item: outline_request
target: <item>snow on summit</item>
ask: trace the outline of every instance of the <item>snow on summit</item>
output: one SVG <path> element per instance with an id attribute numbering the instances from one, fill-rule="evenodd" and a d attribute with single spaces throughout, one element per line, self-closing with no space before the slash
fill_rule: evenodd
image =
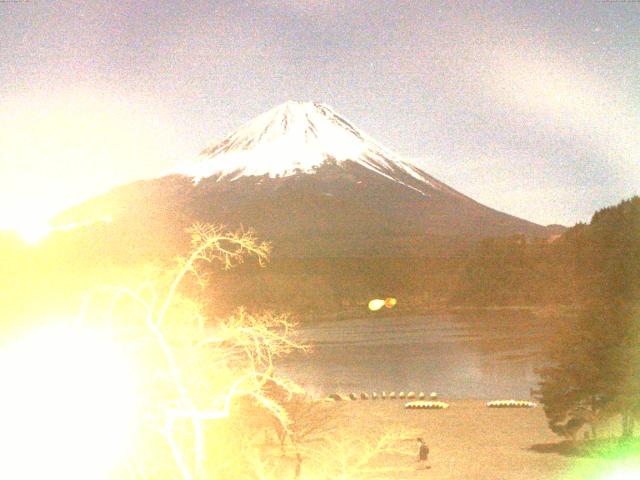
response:
<path id="1" fill-rule="evenodd" d="M 220 141 L 204 149 L 195 161 L 182 165 L 172 172 L 193 177 L 196 183 L 205 178 L 216 176 L 221 180 L 233 181 L 243 176 L 254 176 L 285 177 L 301 172 L 312 172 L 325 161 L 332 160 L 338 163 L 350 160 L 392 180 L 405 184 L 393 174 L 401 172 L 438 189 L 437 182 L 417 167 L 403 161 L 352 125 L 328 106 L 320 103 L 288 101 L 254 118 Z"/>

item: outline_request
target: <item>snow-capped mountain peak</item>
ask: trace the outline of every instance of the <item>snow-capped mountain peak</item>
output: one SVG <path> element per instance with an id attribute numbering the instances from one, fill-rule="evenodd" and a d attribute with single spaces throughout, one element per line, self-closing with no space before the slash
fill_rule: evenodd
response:
<path id="1" fill-rule="evenodd" d="M 326 154 L 334 153 L 339 156 L 350 156 L 361 151 L 363 142 L 361 134 L 328 107 L 318 103 L 288 101 L 260 115 L 240 128 L 220 142 L 205 149 L 202 154 L 209 157 L 213 157 L 223 153 L 228 153 L 251 150 L 258 147 L 275 143 L 284 142 L 304 145 L 307 150 L 319 150 Z M 330 145 L 326 144 L 330 140 L 336 140 Z"/>
<path id="2" fill-rule="evenodd" d="M 420 189 L 407 185 L 397 176 L 398 171 L 409 175 L 415 179 L 436 188 L 441 188 L 441 184 L 415 166 L 402 160 L 358 129 L 328 106 L 323 103 L 287 101 L 246 123 L 228 136 L 204 149 L 195 161 L 182 165 L 173 172 L 193 177 L 195 182 L 214 176 L 219 180 L 233 181 L 243 176 L 254 176 L 285 177 L 301 172 L 311 173 L 325 161 L 330 160 L 340 163 L 348 160 L 359 164 L 375 172 L 423 193 Z"/>

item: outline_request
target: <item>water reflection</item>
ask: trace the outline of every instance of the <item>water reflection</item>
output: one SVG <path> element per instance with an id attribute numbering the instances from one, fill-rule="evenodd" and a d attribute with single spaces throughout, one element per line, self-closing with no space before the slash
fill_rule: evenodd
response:
<path id="1" fill-rule="evenodd" d="M 366 318 L 323 323 L 301 328 L 300 332 L 303 340 L 312 345 L 312 353 L 292 355 L 278 363 L 279 371 L 290 376 L 311 391 L 321 394 L 356 391 L 436 391 L 448 398 L 529 398 L 531 388 L 536 386 L 537 378 L 532 370 L 543 362 L 541 351 L 553 335 L 555 322 L 518 311 L 448 314 L 394 318 Z"/>

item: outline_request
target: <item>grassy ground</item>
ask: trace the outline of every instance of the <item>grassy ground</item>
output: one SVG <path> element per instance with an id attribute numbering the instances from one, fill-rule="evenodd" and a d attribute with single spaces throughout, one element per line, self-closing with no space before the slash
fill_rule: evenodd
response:
<path id="1" fill-rule="evenodd" d="M 549 430 L 542 409 L 490 409 L 481 401 L 467 400 L 451 402 L 448 410 L 405 410 L 403 400 L 337 401 L 334 406 L 340 414 L 334 436 L 354 439 L 371 438 L 387 433 L 402 432 L 406 433 L 405 447 L 408 452 L 415 450 L 414 454 L 391 453 L 373 462 L 374 466 L 389 468 L 388 472 L 365 474 L 359 478 L 376 478 L 403 479 L 422 478 L 445 480 L 461 479 L 480 480 L 538 480 L 577 478 L 570 472 L 589 470 L 602 460 L 574 455 L 562 448 L 562 440 Z M 430 448 L 429 469 L 421 470 L 416 469 L 418 448 L 414 435 L 422 436 Z M 340 478 L 327 468 L 326 475 L 319 478 Z"/>

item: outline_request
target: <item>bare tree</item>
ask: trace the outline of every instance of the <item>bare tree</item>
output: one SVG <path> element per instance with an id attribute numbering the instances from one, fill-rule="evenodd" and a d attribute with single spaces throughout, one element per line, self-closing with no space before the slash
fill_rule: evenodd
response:
<path id="1" fill-rule="evenodd" d="M 230 415 L 234 401 L 239 398 L 250 397 L 279 422 L 282 428 L 288 431 L 290 423 L 287 412 L 280 404 L 264 394 L 263 387 L 268 380 L 291 394 L 300 391 L 293 383 L 273 375 L 273 359 L 301 347 L 291 337 L 292 324 L 285 316 L 251 315 L 243 310 L 214 324 L 207 323 L 199 304 L 180 293 L 180 287 L 187 276 L 193 277 L 202 285 L 206 280 L 199 268 L 202 263 L 220 262 L 224 268 L 230 268 L 248 256 L 255 256 L 261 264 L 267 260 L 269 245 L 257 241 L 252 232 L 230 233 L 221 227 L 198 224 L 191 228 L 192 250 L 187 257 L 179 258 L 177 267 L 168 275 L 160 275 L 133 287 L 118 286 L 101 288 L 89 296 L 83 307 L 81 321 L 88 322 L 105 318 L 122 339 L 129 344 L 144 367 L 145 379 L 141 394 L 144 414 L 138 425 L 138 447 L 127 473 L 130 478 L 148 478 L 161 471 L 162 477 L 189 480 L 207 478 L 233 464 L 230 460 L 232 447 L 241 452 L 242 439 L 236 438 L 225 421 Z M 227 440 L 226 450 L 215 449 L 217 455 L 212 455 L 212 445 L 219 445 L 222 438 Z"/>
<path id="2" fill-rule="evenodd" d="M 324 472 L 327 478 L 339 480 L 371 480 L 386 479 L 392 474 L 399 474 L 409 472 L 415 469 L 412 461 L 415 456 L 415 449 L 414 444 L 417 433 L 403 430 L 391 433 L 386 433 L 377 437 L 358 436 L 341 434 L 329 439 L 318 447 L 309 450 L 309 457 L 313 459 L 316 468 Z"/>

